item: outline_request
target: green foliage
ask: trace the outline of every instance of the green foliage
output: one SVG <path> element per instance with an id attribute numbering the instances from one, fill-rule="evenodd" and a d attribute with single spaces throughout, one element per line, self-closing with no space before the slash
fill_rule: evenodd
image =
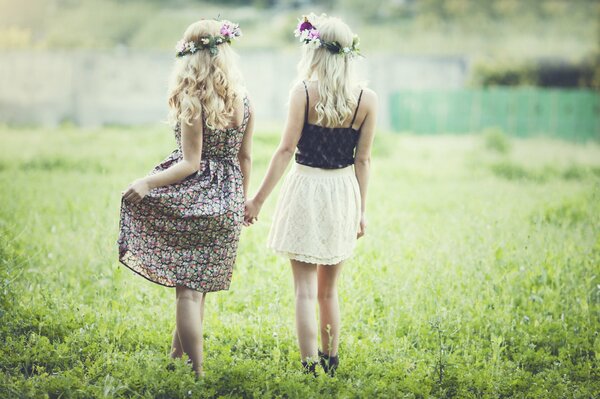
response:
<path id="1" fill-rule="evenodd" d="M 497 176 L 510 180 L 529 180 L 543 182 L 557 173 L 552 166 L 547 166 L 538 170 L 533 170 L 508 160 L 504 160 L 491 164 L 490 167 L 491 171 Z"/>
<path id="2" fill-rule="evenodd" d="M 503 59 L 499 61 L 494 59 L 476 62 L 471 73 L 471 84 L 478 87 L 509 86 L 567 87 L 572 87 L 600 89 L 600 53 L 589 55 L 583 60 L 577 63 L 557 62 L 548 62 L 520 61 Z"/>
<path id="3" fill-rule="evenodd" d="M 567 180 L 586 180 L 593 177 L 595 169 L 580 165 L 572 164 L 564 168 L 557 168 L 556 166 L 548 164 L 536 168 L 528 167 L 507 159 L 504 159 L 490 164 L 490 169 L 495 176 L 510 180 L 528 180 L 538 182 L 544 182 L 550 179 L 554 179 L 559 178 Z"/>
<path id="4" fill-rule="evenodd" d="M 537 77 L 535 67 L 529 63 L 515 63 L 514 61 L 494 62 L 487 62 L 479 62 L 474 66 L 471 78 L 472 82 L 475 86 L 481 86 L 485 87 L 494 86 L 537 86 Z"/>
<path id="5" fill-rule="evenodd" d="M 589 217 L 588 212 L 589 207 L 582 198 L 577 198 L 562 202 L 562 203 L 548 207 L 544 210 L 543 219 L 546 222 L 561 225 L 567 225 L 576 224 L 582 222 Z"/>
<path id="6" fill-rule="evenodd" d="M 0 397 L 48 398 L 131 397 L 157 398 L 262 397 L 334 397 L 587 398 L 600 396 L 600 337 L 600 282 L 596 267 L 600 262 L 600 191 L 598 187 L 600 150 L 596 144 L 571 144 L 548 140 L 511 140 L 510 154 L 481 150 L 481 136 L 400 136 L 377 133 L 368 206 L 369 229 L 341 274 L 339 288 L 343 324 L 339 373 L 332 380 L 321 373 L 316 379 L 301 374 L 294 324 L 293 286 L 288 262 L 263 249 L 278 193 L 266 202 L 260 222 L 243 232 L 230 291 L 207 295 L 205 318 L 205 377 L 197 382 L 185 361 L 168 358 L 175 313 L 173 290 L 150 283 L 118 264 L 116 247 L 120 191 L 132 180 L 147 172 L 170 152 L 175 142 L 165 127 L 79 129 L 66 125 L 58 129 L 0 129 L 0 203 L 0 383 Z M 275 134 L 255 134 L 252 188 L 257 187 L 279 138 Z M 503 159 L 507 179 L 485 166 Z M 552 162 L 554 171 L 547 178 L 530 178 Z"/>
<path id="7" fill-rule="evenodd" d="M 592 1 L 568 1 L 546 0 L 534 1 L 498 0 L 483 1 L 471 0 L 443 0 L 409 1 L 387 0 L 326 0 L 308 3 L 289 0 L 228 0 L 224 1 L 172 0 L 130 0 L 126 1 L 108 0 L 73 1 L 69 0 L 30 0 L 24 1 L 0 0 L 0 49 L 45 48 L 56 49 L 71 48 L 102 49 L 125 46 L 137 49 L 154 49 L 171 50 L 187 25 L 199 18 L 213 18 L 219 15 L 240 23 L 245 34 L 238 48 L 279 48 L 299 45 L 291 33 L 297 17 L 310 11 L 321 12 L 344 17 L 361 37 L 363 52 L 368 55 L 381 50 L 406 54 L 449 54 L 456 55 L 512 57 L 517 60 L 539 57 L 556 57 L 579 60 L 597 50 L 598 4 Z"/>
<path id="8" fill-rule="evenodd" d="M 570 180 L 580 180 L 589 177 L 594 173 L 593 169 L 580 165 L 576 164 L 572 164 L 565 168 L 562 172 L 562 178 Z"/>
<path id="9" fill-rule="evenodd" d="M 488 128 L 483 133 L 483 138 L 485 146 L 488 150 L 502 154 L 507 154 L 510 150 L 511 147 L 509 138 L 501 129 L 495 128 Z"/>

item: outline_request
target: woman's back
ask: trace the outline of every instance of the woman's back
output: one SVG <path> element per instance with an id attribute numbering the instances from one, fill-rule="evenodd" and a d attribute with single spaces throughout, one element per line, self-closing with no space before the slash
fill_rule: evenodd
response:
<path id="1" fill-rule="evenodd" d="M 339 338 L 340 320 L 336 283 L 343 262 L 352 255 L 358 237 L 363 236 L 366 225 L 364 211 L 377 100 L 374 92 L 359 88 L 352 76 L 351 59 L 358 55 L 359 40 L 345 23 L 335 17 L 309 15 L 302 18 L 294 32 L 303 44 L 303 53 L 298 69 L 300 83 L 291 89 L 287 122 L 279 146 L 271 159 L 267 173 L 256 195 L 246 202 L 245 221 L 249 224 L 254 223 L 266 198 L 273 191 L 295 152 L 296 160 L 281 186 L 266 246 L 276 252 L 289 258 L 293 273 L 296 296 L 296 322 L 302 366 L 305 372 L 316 375 L 317 358 L 326 373 L 333 376 L 339 363 L 337 352 Z M 315 307 L 317 297 L 319 301 L 321 339 L 322 351 L 318 349 Z"/>
<path id="2" fill-rule="evenodd" d="M 312 125 L 323 126 L 323 124 L 318 121 L 318 114 L 316 108 L 316 106 L 321 100 L 318 86 L 316 81 L 305 81 L 301 88 L 308 97 L 308 113 L 307 122 Z M 351 127 L 358 132 L 366 115 L 366 111 L 364 107 L 360 106 L 360 102 L 363 100 L 362 95 L 365 90 L 357 86 L 357 87 L 353 89 L 353 94 L 356 96 L 358 104 L 354 108 L 352 113 L 346 117 L 342 124 L 335 127 L 344 128 Z M 304 83 L 305 85 L 306 89 L 304 89 Z"/>
<path id="3" fill-rule="evenodd" d="M 247 126 L 250 115 L 250 107 L 248 98 L 244 96 L 239 105 L 236 106 L 230 122 L 227 127 L 220 129 L 211 129 L 203 122 L 202 149 L 202 160 L 207 159 L 229 159 L 236 160 Z M 181 149 L 181 130 L 180 123 L 177 123 L 174 131 L 179 148 Z"/>
<path id="4" fill-rule="evenodd" d="M 318 118 L 316 108 L 316 104 L 320 101 L 317 85 L 303 82 L 306 98 L 303 129 L 298 143 L 295 158 L 296 162 L 303 165 L 327 169 L 338 169 L 354 164 L 354 153 L 358 142 L 361 125 L 365 115 L 361 115 L 361 120 L 357 121 L 363 92 L 361 88 L 354 112 L 349 115 L 341 126 L 330 127 L 322 126 L 317 123 Z"/>

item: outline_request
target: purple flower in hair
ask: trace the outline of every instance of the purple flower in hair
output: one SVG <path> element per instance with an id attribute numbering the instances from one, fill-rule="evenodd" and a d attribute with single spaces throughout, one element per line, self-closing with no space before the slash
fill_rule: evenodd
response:
<path id="1" fill-rule="evenodd" d="M 307 17 L 304 17 L 304 20 L 300 22 L 297 28 L 298 31 L 302 32 L 306 30 L 313 30 L 315 29 L 313 25 L 308 21 Z"/>
<path id="2" fill-rule="evenodd" d="M 315 31 L 319 33 L 311 22 L 310 23 L 307 16 L 304 16 L 302 20 L 300 20 L 295 30 L 294 31 L 296 37 L 301 37 L 301 41 L 304 41 L 308 36 L 309 32 Z"/>

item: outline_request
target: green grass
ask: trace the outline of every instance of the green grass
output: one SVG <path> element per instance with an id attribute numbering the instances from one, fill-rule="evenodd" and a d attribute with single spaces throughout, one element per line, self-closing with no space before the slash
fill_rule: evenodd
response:
<path id="1" fill-rule="evenodd" d="M 540 138 L 523 140 L 502 138 L 502 151 L 497 150 L 498 136 L 394 136 L 382 133 L 376 138 L 369 201 L 367 237 L 360 240 L 354 257 L 347 263 L 339 284 L 343 325 L 340 351 L 341 365 L 337 378 L 303 376 L 300 370 L 294 327 L 292 278 L 288 263 L 265 249 L 265 241 L 276 200 L 276 194 L 266 203 L 260 222 L 243 233 L 231 290 L 207 295 L 205 329 L 206 377 L 197 383 L 184 362 L 169 360 L 170 334 L 174 326 L 174 290 L 148 282 L 117 263 L 117 245 L 120 191 L 133 179 L 145 173 L 170 152 L 175 142 L 163 125 L 137 128 L 61 129 L 0 128 L 0 340 L 0 397 L 70 398 L 105 397 L 319 397 L 461 397 L 588 398 L 600 396 L 600 275 L 600 146 L 596 143 L 574 144 Z M 254 143 L 255 162 L 252 190 L 257 186 L 278 139 L 275 134 L 257 133 Z"/>

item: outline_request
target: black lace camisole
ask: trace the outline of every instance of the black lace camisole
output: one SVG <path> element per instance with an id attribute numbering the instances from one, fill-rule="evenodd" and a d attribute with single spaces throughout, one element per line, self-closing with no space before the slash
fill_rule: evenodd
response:
<path id="1" fill-rule="evenodd" d="M 354 164 L 354 157 L 360 131 L 352 128 L 355 120 L 362 95 L 362 89 L 359 95 L 357 106 L 352 120 L 349 127 L 340 127 L 332 128 L 320 126 L 308 123 L 309 98 L 307 86 L 305 82 L 303 82 L 306 93 L 306 105 L 303 129 L 299 140 L 297 144 L 297 150 L 295 156 L 296 163 L 308 166 L 326 169 L 339 169 Z"/>

